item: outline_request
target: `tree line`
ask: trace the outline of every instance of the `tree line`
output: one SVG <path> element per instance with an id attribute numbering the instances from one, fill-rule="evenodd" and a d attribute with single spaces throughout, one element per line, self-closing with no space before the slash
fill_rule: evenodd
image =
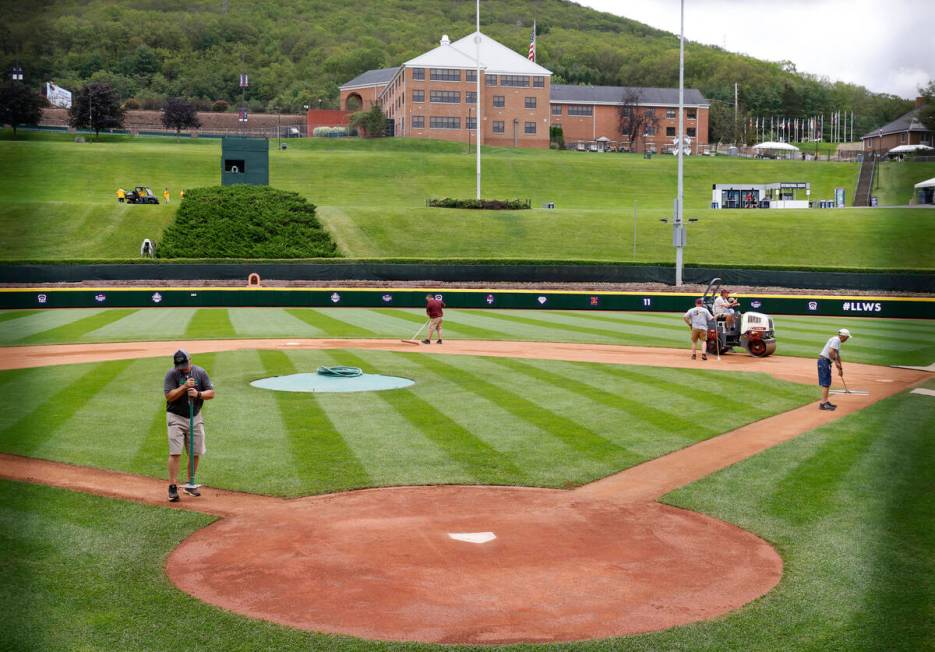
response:
<path id="1" fill-rule="evenodd" d="M 340 84 L 369 69 L 393 66 L 436 46 L 442 33 L 456 37 L 473 31 L 474 3 L 427 0 L 359 0 L 353 3 L 336 3 L 331 0 L 272 0 L 260 4 L 236 0 L 168 0 L 158 3 L 129 3 L 116 0 L 90 0 L 80 3 L 9 3 L 6 20 L 0 23 L 0 65 L 6 70 L 18 62 L 35 87 L 48 80 L 73 90 L 92 84 L 107 84 L 128 108 L 163 108 L 168 98 L 185 98 L 199 110 L 225 110 L 241 105 L 240 72 L 251 75 L 245 103 L 250 111 L 300 112 L 305 106 L 337 107 Z M 554 72 L 553 83 L 674 87 L 678 77 L 678 44 L 675 36 L 628 19 L 592 10 L 561 0 L 484 0 L 481 30 L 519 52 L 525 53 L 533 20 L 537 23 L 538 62 Z M 734 133 L 734 83 L 740 84 L 740 115 L 806 116 L 838 110 L 853 111 L 861 134 L 889 121 L 911 108 L 911 101 L 799 72 L 790 62 L 769 62 L 690 42 L 686 52 L 686 86 L 698 88 L 711 102 L 711 140 L 725 139 Z"/>

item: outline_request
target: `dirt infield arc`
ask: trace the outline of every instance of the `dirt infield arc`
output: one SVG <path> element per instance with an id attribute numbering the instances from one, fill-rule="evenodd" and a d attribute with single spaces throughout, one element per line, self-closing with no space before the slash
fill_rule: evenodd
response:
<path id="1" fill-rule="evenodd" d="M 902 390 L 930 376 L 924 372 L 853 364 L 847 366 L 849 383 L 870 391 L 869 396 L 841 395 L 838 412 L 820 412 L 812 405 L 768 418 L 571 491 L 522 488 L 446 486 L 386 488 L 288 500 L 210 489 L 178 506 L 224 517 L 188 538 L 168 558 L 167 574 L 178 587 L 208 602 L 242 614 L 305 629 L 376 639 L 450 643 L 491 643 L 569 641 L 653 631 L 718 616 L 738 608 L 769 591 L 782 577 L 782 560 L 773 548 L 756 536 L 717 519 L 655 503 L 662 494 Z M 471 355 L 486 355 L 697 368 L 682 351 L 614 346 L 502 342 L 453 342 L 442 347 L 414 347 L 394 341 L 258 340 L 191 342 L 191 353 L 254 348 L 359 348 Z M 0 475 L 164 506 L 164 481 L 12 456 L 0 456 Z M 0 368 L 172 354 L 175 342 L 116 345 L 26 347 L 2 351 Z M 764 372 L 795 382 L 814 382 L 814 361 L 776 357 L 760 360 L 733 355 L 707 364 L 711 368 Z"/>

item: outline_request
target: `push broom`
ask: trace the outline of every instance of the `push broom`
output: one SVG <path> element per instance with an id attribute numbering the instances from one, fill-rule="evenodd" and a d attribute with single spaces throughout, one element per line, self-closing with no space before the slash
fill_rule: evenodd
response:
<path id="1" fill-rule="evenodd" d="M 428 319 L 416 332 L 410 339 L 401 339 L 401 342 L 409 344 L 418 345 L 421 343 L 418 339 L 419 334 L 423 331 L 430 322 Z"/>

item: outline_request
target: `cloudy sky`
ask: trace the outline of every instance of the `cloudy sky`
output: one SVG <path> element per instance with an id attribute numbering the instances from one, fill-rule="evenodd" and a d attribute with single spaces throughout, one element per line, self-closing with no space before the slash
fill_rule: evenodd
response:
<path id="1" fill-rule="evenodd" d="M 767 60 L 792 60 L 800 71 L 863 85 L 875 92 L 886 92 L 908 98 L 916 97 L 918 87 L 935 78 L 935 0 L 685 0 L 685 37 L 694 41 L 720 46 Z M 679 30 L 679 0 L 574 0 L 579 4 L 630 18 L 677 34 Z"/>

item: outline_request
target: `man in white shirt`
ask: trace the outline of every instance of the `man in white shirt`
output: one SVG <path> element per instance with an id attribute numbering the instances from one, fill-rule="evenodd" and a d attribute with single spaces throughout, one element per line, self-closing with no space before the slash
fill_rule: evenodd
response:
<path id="1" fill-rule="evenodd" d="M 723 316 L 728 328 L 732 328 L 735 313 L 737 308 L 739 308 L 739 302 L 730 297 L 728 290 L 722 289 L 719 296 L 715 298 L 713 305 L 713 313 L 716 318 Z"/>
<path id="2" fill-rule="evenodd" d="M 701 341 L 700 347 L 702 354 L 702 360 L 707 360 L 706 351 L 706 345 L 708 329 L 708 322 L 715 318 L 704 305 L 702 297 L 695 300 L 695 307 L 689 310 L 683 315 L 683 319 L 689 327 L 691 331 L 691 359 L 696 359 L 696 342 Z"/>
<path id="3" fill-rule="evenodd" d="M 829 339 L 819 355 L 817 366 L 818 370 L 819 385 L 822 389 L 822 400 L 819 406 L 820 410 L 834 410 L 837 406 L 829 402 L 829 391 L 832 379 L 831 368 L 832 362 L 837 366 L 839 376 L 843 377 L 843 370 L 840 349 L 842 343 L 847 341 L 851 336 L 849 329 L 843 328 L 838 330 L 837 334 Z"/>

